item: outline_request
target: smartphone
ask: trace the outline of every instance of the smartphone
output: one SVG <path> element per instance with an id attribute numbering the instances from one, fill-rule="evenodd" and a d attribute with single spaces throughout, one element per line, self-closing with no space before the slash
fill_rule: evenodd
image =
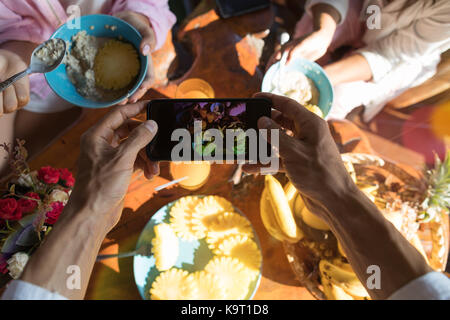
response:
<path id="1" fill-rule="evenodd" d="M 270 6 L 270 0 L 244 0 L 246 1 L 240 0 L 216 0 L 216 4 L 220 15 L 223 18 L 227 18 L 241 15 L 262 9 L 266 8 Z"/>
<path id="2" fill-rule="evenodd" d="M 158 132 L 153 140 L 147 147 L 147 153 L 150 160 L 155 161 L 218 161 L 242 161 L 255 163 L 259 159 L 260 151 L 267 147 L 267 141 L 261 137 L 257 125 L 258 119 L 263 116 L 270 117 L 272 105 L 270 100 L 258 98 L 251 99 L 164 99 L 152 100 L 147 107 L 147 118 L 156 121 L 158 125 Z"/>

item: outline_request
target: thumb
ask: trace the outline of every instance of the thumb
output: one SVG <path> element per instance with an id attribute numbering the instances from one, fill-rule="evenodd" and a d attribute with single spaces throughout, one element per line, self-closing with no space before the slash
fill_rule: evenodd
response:
<path id="1" fill-rule="evenodd" d="M 154 31 L 152 27 L 147 25 L 140 28 L 139 29 L 140 34 L 141 32 L 142 39 L 140 47 L 141 51 L 144 56 L 146 56 L 153 52 L 156 46 L 156 37 Z"/>
<path id="2" fill-rule="evenodd" d="M 132 154 L 134 158 L 138 155 L 139 151 L 146 147 L 153 139 L 157 133 L 158 127 L 156 122 L 152 120 L 148 120 L 137 127 L 132 131 L 127 139 L 119 147 L 124 154 Z"/>

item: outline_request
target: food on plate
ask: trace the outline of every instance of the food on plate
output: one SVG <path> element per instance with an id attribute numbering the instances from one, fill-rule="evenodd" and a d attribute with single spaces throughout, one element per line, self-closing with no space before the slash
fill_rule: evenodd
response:
<path id="1" fill-rule="evenodd" d="M 299 71 L 287 71 L 274 77 L 272 83 L 272 90 L 276 90 L 280 92 L 284 95 L 295 100 L 303 105 L 310 103 L 316 105 L 318 104 L 319 97 L 319 93 L 313 81 L 309 78 L 303 73 Z"/>
<path id="2" fill-rule="evenodd" d="M 63 52 L 64 52 L 65 48 L 64 44 L 62 40 L 54 39 L 49 39 L 36 53 L 36 57 L 40 59 L 42 61 L 48 66 L 53 66 L 57 61 L 60 57 Z"/>
<path id="3" fill-rule="evenodd" d="M 130 44 L 116 40 L 88 35 L 85 30 L 79 32 L 72 37 L 72 46 L 67 45 L 68 50 L 64 59 L 67 75 L 79 94 L 88 99 L 96 101 L 109 101 L 117 99 L 125 95 L 132 85 L 139 71 L 140 65 L 136 49 Z"/>
<path id="4" fill-rule="evenodd" d="M 125 88 L 135 79 L 139 72 L 140 66 L 139 58 L 135 48 L 131 44 L 116 40 L 113 39 L 106 42 L 102 48 L 100 48 L 95 58 L 94 68 L 97 85 L 105 89 L 112 90 L 116 90 Z"/>
<path id="5" fill-rule="evenodd" d="M 262 258 L 261 253 L 256 243 L 252 239 L 245 235 L 234 235 L 236 236 L 231 236 L 223 240 L 214 251 L 217 255 L 230 256 L 228 257 L 236 258 L 245 265 L 254 276 L 253 277 L 254 279 L 258 275 L 260 270 Z"/>
<path id="6" fill-rule="evenodd" d="M 163 271 L 168 270 L 173 267 L 177 260 L 179 253 L 179 246 L 178 239 L 170 225 L 165 223 L 161 223 L 154 227 L 155 238 L 152 239 L 152 252 L 155 258 L 155 263 L 156 267 L 159 271 Z"/>
<path id="7" fill-rule="evenodd" d="M 198 204 L 202 202 L 201 198 L 192 196 L 188 196 L 180 199 L 174 204 L 170 210 L 170 222 L 172 227 L 175 231 L 178 236 L 183 239 L 187 241 L 197 240 L 203 238 L 205 234 L 200 221 L 197 219 L 193 219 L 193 213 Z"/>
<path id="8" fill-rule="evenodd" d="M 249 285 L 251 281 L 248 271 L 244 264 L 235 258 L 221 256 L 217 256 L 210 261 L 205 268 L 206 272 L 217 275 L 221 279 L 221 284 L 225 290 L 225 299 L 232 300 L 245 299 L 248 294 Z"/>
<path id="9" fill-rule="evenodd" d="M 189 277 L 189 272 L 179 269 L 173 268 L 171 270 L 165 271 L 158 276 L 153 282 L 150 290 L 151 300 L 182 300 L 189 299 L 196 295 L 196 289 Z"/>
<path id="10" fill-rule="evenodd" d="M 195 272 L 189 275 L 189 281 L 191 281 L 196 288 L 195 295 L 191 296 L 193 300 L 222 300 L 226 299 L 226 290 L 219 276 L 215 274 L 204 271 Z"/>
<path id="11" fill-rule="evenodd" d="M 225 199 L 221 197 L 213 196 L 207 196 L 202 198 L 194 210 L 192 215 L 193 219 L 197 219 L 200 223 L 201 227 L 204 231 L 205 235 L 212 223 L 214 223 L 219 215 L 225 212 L 233 212 L 234 208 L 230 202 Z"/>
<path id="12" fill-rule="evenodd" d="M 210 249 L 214 252 L 222 241 L 231 236 L 238 235 L 245 235 L 252 238 L 253 236 L 253 232 L 249 221 L 244 217 L 237 213 L 233 212 L 227 212 L 220 214 L 210 226 L 207 233 L 206 240 Z"/>
<path id="13" fill-rule="evenodd" d="M 429 187 L 427 192 L 421 179 L 416 181 L 410 175 L 393 164 L 373 155 L 359 154 L 343 154 L 342 158 L 345 166 L 358 188 L 378 207 L 383 216 L 395 226 L 399 231 L 424 257 L 432 268 L 439 270 L 443 264 L 435 257 L 444 255 L 445 249 L 441 240 L 445 238 L 442 233 L 443 228 L 438 219 L 441 215 L 435 215 L 432 222 L 428 224 L 421 219 L 427 218 L 425 214 L 421 217 L 420 212 L 429 197 L 439 193 L 439 198 L 446 196 L 440 187 L 450 166 L 450 160 L 446 160 L 445 164 L 438 163 L 436 169 L 427 174 Z M 283 242 L 289 262 L 297 277 L 306 288 L 316 297 L 320 299 L 351 299 L 355 300 L 370 299 L 366 290 L 359 280 L 347 259 L 347 255 L 343 248 L 326 223 L 307 209 L 301 196 L 290 181 L 284 187 L 285 196 L 277 196 L 278 200 L 283 202 L 294 214 L 294 220 L 304 235 L 300 240 L 294 241 L 286 237 L 278 221 L 271 219 L 269 214 L 277 214 L 268 205 L 268 188 L 266 187 L 261 196 L 261 218 L 269 234 Z M 421 243 L 425 240 L 432 244 L 432 248 L 428 248 Z M 424 230 L 418 229 L 421 223 L 425 224 Z M 437 254 L 438 249 L 441 254 Z"/>
<path id="14" fill-rule="evenodd" d="M 249 295 L 250 283 L 256 281 L 259 275 L 262 262 L 262 255 L 258 245 L 255 241 L 253 230 L 249 221 L 243 216 L 236 212 L 232 204 L 226 199 L 216 196 L 189 196 L 178 199 L 169 209 L 169 223 L 160 223 L 154 227 L 155 237 L 152 241 L 152 250 L 158 271 L 164 271 L 155 280 L 150 291 L 151 299 L 244 299 Z M 184 245 L 179 238 L 185 241 L 199 240 L 207 243 L 208 258 L 202 266 L 203 270 L 191 273 L 174 267 L 177 262 L 178 253 Z M 180 285 L 180 294 L 175 292 Z M 171 285 L 172 289 L 163 287 Z M 199 257 L 193 257 L 195 261 Z"/>
<path id="15" fill-rule="evenodd" d="M 267 193 L 268 193 L 267 189 L 264 189 L 261 197 L 260 204 L 260 213 L 262 222 L 268 233 L 276 239 L 280 241 L 285 241 L 295 243 L 299 240 L 288 237 L 281 229 L 275 216 L 275 212 L 272 207 L 270 200 Z"/>
<path id="16" fill-rule="evenodd" d="M 265 187 L 273 209 L 277 221 L 280 228 L 286 236 L 293 239 L 300 240 L 303 235 L 296 223 L 287 199 L 285 194 L 283 188 L 280 183 L 277 179 L 270 175 L 266 175 L 265 180 Z"/>
<path id="17" fill-rule="evenodd" d="M 363 297 L 369 297 L 369 296 L 365 288 L 359 280 L 356 275 L 353 271 L 349 271 L 327 260 L 321 260 L 319 264 L 319 268 L 321 276 L 325 278 L 332 283 L 337 286 L 341 288 L 348 294 L 357 297 L 365 298 Z"/>
<path id="18" fill-rule="evenodd" d="M 330 230 L 330 229 L 327 223 L 309 210 L 306 206 L 304 206 L 301 212 L 301 217 L 304 223 L 313 228 L 319 230 L 327 231 Z M 298 198 L 301 199 L 300 195 Z"/>
<path id="19" fill-rule="evenodd" d="M 316 105 L 310 104 L 306 104 L 305 107 L 306 108 L 310 111 L 317 115 L 318 116 L 322 118 L 324 117 L 324 115 L 321 109 Z"/>

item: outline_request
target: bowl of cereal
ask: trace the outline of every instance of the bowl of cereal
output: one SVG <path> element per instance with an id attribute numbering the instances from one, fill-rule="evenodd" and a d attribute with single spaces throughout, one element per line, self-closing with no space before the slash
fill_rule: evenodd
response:
<path id="1" fill-rule="evenodd" d="M 262 91 L 286 96 L 295 100 L 305 106 L 310 110 L 323 117 L 326 117 L 331 108 L 333 100 L 333 88 L 325 72 L 317 63 L 304 59 L 295 59 L 287 65 L 282 65 L 280 61 L 274 64 L 267 70 L 262 83 Z"/>
<path id="2" fill-rule="evenodd" d="M 45 74 L 46 80 L 54 92 L 63 99 L 77 106 L 89 108 L 103 108 L 115 105 L 129 97 L 137 90 L 144 80 L 148 66 L 148 57 L 141 55 L 139 48 L 142 38 L 139 32 L 132 26 L 126 22 L 113 16 L 98 14 L 80 17 L 78 22 L 74 20 L 69 21 L 54 32 L 51 38 L 59 38 L 66 41 L 66 55 L 62 63 L 53 71 Z"/>

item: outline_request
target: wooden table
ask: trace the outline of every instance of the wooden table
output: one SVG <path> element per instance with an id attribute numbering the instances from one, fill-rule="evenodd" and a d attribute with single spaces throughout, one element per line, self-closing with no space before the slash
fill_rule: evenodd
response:
<path id="1" fill-rule="evenodd" d="M 263 73 L 259 67 L 259 61 L 262 53 L 261 42 L 265 30 L 271 25 L 273 16 L 272 11 L 267 10 L 228 20 L 220 20 L 212 8 L 212 0 L 207 0 L 197 9 L 180 30 L 178 37 L 182 41 L 193 43 L 194 61 L 191 68 L 180 78 L 174 81 L 168 81 L 166 74 L 176 64 L 174 48 L 169 38 L 164 47 L 155 55 L 155 64 L 158 76 L 156 88 L 148 93 L 146 98 L 166 96 L 173 97 L 178 84 L 185 79 L 195 77 L 203 78 L 213 86 L 217 97 L 247 97 L 259 90 Z M 255 229 L 261 242 L 263 257 L 263 268 L 261 284 L 254 299 L 312 299 L 312 297 L 295 279 L 285 256 L 282 245 L 266 232 L 259 217 L 259 200 L 263 185 L 263 177 L 249 177 L 236 189 L 227 181 L 236 167 L 232 165 L 213 165 L 211 175 L 207 184 L 195 193 L 220 195 L 228 199 L 249 218 Z M 109 254 L 134 250 L 138 236 L 150 218 L 159 208 L 176 199 L 192 193 L 178 187 L 174 187 L 155 193 L 153 188 L 170 180 L 167 163 L 161 163 L 161 176 L 147 182 L 138 171 L 134 176 L 126 197 L 124 210 L 121 220 L 105 239 L 101 249 L 101 254 Z M 140 299 L 134 280 L 132 258 L 106 260 L 95 265 L 86 296 L 87 299 Z M 79 152 L 79 141 L 81 134 L 105 114 L 108 110 L 91 110 L 79 122 L 30 163 L 33 169 L 46 165 L 68 168 L 76 173 L 76 163 Z M 332 130 L 336 140 L 340 144 L 342 151 L 373 152 L 368 139 L 353 140 L 362 134 L 357 127 L 347 122 L 332 123 Z M 409 161 L 415 163 L 423 163 L 421 156 L 398 147 L 394 151 L 387 140 L 381 155 L 395 161 L 399 154 L 409 153 Z"/>

